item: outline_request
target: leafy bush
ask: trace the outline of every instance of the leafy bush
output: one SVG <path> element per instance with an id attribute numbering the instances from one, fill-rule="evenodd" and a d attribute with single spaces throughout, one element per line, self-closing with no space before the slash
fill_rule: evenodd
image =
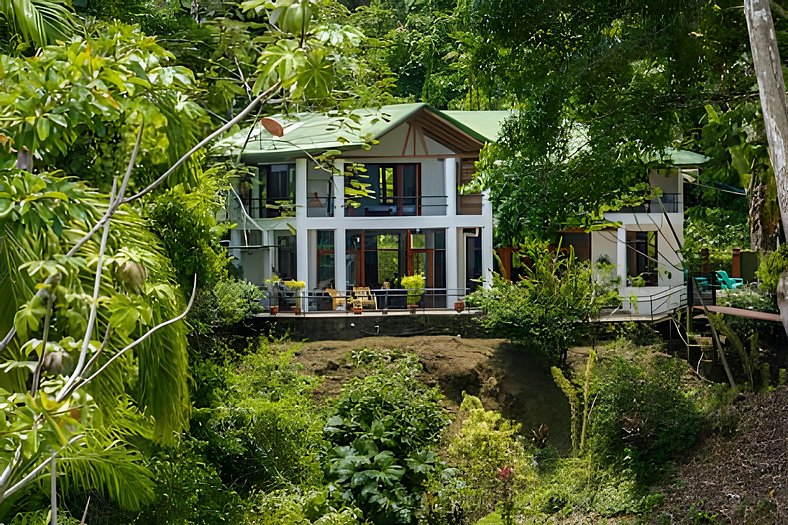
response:
<path id="1" fill-rule="evenodd" d="M 761 257 L 759 266 L 756 275 L 760 282 L 760 286 L 764 291 L 772 293 L 776 292 L 777 285 L 781 274 L 788 269 L 788 244 L 783 244 L 776 250 L 770 253 L 765 254 Z"/>
<path id="2" fill-rule="evenodd" d="M 466 516 L 474 520 L 481 518 L 495 509 L 501 498 L 501 489 L 504 484 L 499 473 L 508 468 L 513 474 L 512 479 L 514 492 L 520 491 L 532 475 L 532 470 L 528 463 L 524 447 L 519 437 L 520 425 L 505 419 L 497 412 L 485 410 L 478 398 L 466 394 L 460 408 L 460 416 L 463 420 L 461 428 L 448 445 L 448 460 L 467 484 L 466 488 L 461 492 Z"/>
<path id="3" fill-rule="evenodd" d="M 281 490 L 268 493 L 257 493 L 252 496 L 249 507 L 244 520 L 244 525 L 280 525 L 284 524 L 293 525 L 356 525 L 360 523 L 361 512 L 355 508 L 343 506 L 339 508 L 332 506 L 326 490 L 312 490 L 308 491 L 292 490 Z"/>
<path id="4" fill-rule="evenodd" d="M 364 360 L 371 365 L 366 377 L 353 379 L 344 388 L 324 429 L 324 433 L 330 444 L 325 467 L 331 490 L 340 500 L 354 504 L 364 511 L 365 516 L 375 523 L 416 523 L 425 481 L 439 464 L 434 450 L 448 421 L 444 410 L 440 404 L 441 396 L 437 388 L 429 388 L 417 381 L 418 363 L 412 355 L 393 360 L 367 351 L 355 356 L 356 361 Z"/>
<path id="5" fill-rule="evenodd" d="M 199 444 L 192 440 L 186 440 L 179 448 L 160 451 L 149 459 L 149 467 L 155 475 L 156 487 L 156 500 L 135 518 L 133 523 L 154 523 L 208 525 L 236 522 L 243 515 L 243 504 L 240 497 L 235 492 L 224 485 L 218 473 L 198 449 Z"/>
<path id="6" fill-rule="evenodd" d="M 609 279 L 595 275 L 590 265 L 576 259 L 572 250 L 566 255 L 550 250 L 546 243 L 536 243 L 524 249 L 529 263 L 525 277 L 516 284 L 496 277 L 492 289 L 479 289 L 468 297 L 468 302 L 482 308 L 486 314 L 479 319 L 483 326 L 501 336 L 539 349 L 553 362 L 563 361 L 570 346 L 586 334 L 590 327 L 587 321 L 596 315 L 602 307 L 617 299 L 618 295 Z"/>
<path id="7" fill-rule="evenodd" d="M 519 498 L 519 506 L 525 516 L 537 518 L 532 522 L 547 522 L 547 516 L 570 516 L 574 511 L 582 515 L 614 516 L 623 514 L 648 513 L 658 500 L 658 496 L 650 495 L 648 490 L 634 480 L 631 471 L 612 469 L 600 469 L 594 465 L 589 456 L 577 458 L 562 458 L 557 461 L 554 469 L 540 476 L 538 483 L 529 485 Z M 567 519 L 565 523 L 572 523 L 572 519 Z"/>
<path id="8" fill-rule="evenodd" d="M 219 225 L 216 218 L 225 205 L 225 191 L 229 190 L 227 168 L 220 164 L 204 172 L 198 172 L 197 184 L 193 187 L 187 187 L 182 184 L 177 185 L 151 199 L 145 210 L 153 230 L 161 239 L 176 271 L 179 283 L 187 290 L 191 290 L 193 275 L 197 275 L 199 286 L 209 288 L 226 278 L 229 261 L 226 249 L 220 245 L 220 240 L 226 229 L 226 225 Z"/>
<path id="9" fill-rule="evenodd" d="M 731 271 L 732 248 L 741 248 L 750 246 L 746 210 L 728 209 L 705 206 L 696 206 L 686 209 L 685 243 L 683 251 L 685 260 L 692 272 L 699 272 L 701 268 L 701 251 L 704 247 L 709 250 L 709 263 L 712 268 Z"/>
<path id="10" fill-rule="evenodd" d="M 756 290 L 749 288 L 740 288 L 735 290 L 731 290 L 724 294 L 718 295 L 718 303 L 723 306 L 766 312 L 779 312 L 774 297 L 762 290 Z M 761 339 L 771 338 L 782 332 L 782 326 L 771 322 L 748 319 L 736 316 L 726 316 L 725 320 L 732 330 L 744 338 L 748 338 L 755 333 Z"/>
<path id="11" fill-rule="evenodd" d="M 425 276 L 421 273 L 416 273 L 418 274 L 403 277 L 401 280 L 401 286 L 407 290 L 407 304 L 417 304 L 424 293 L 425 289 Z"/>
<path id="12" fill-rule="evenodd" d="M 593 455 L 603 463 L 631 469 L 638 480 L 646 482 L 655 478 L 664 468 L 669 460 L 679 453 L 688 450 L 699 438 L 702 421 L 702 416 L 694 401 L 685 394 L 681 387 L 682 373 L 686 365 L 677 359 L 656 354 L 636 364 L 619 357 L 600 360 L 597 366 L 598 372 L 595 385 L 596 401 L 590 417 L 590 449 Z"/>
<path id="13" fill-rule="evenodd" d="M 205 442 L 206 456 L 212 459 L 220 470 L 225 483 L 235 486 L 242 492 L 258 489 L 273 489 L 294 484 L 312 485 L 320 481 L 321 471 L 318 455 L 323 445 L 321 434 L 322 419 L 310 397 L 316 382 L 315 378 L 302 374 L 300 367 L 292 361 L 293 349 L 276 352 L 268 345 L 261 343 L 261 347 L 246 357 L 226 375 L 225 403 L 218 408 L 195 410 L 190 431 L 195 438 Z"/>
<path id="14" fill-rule="evenodd" d="M 234 325 L 263 311 L 260 301 L 264 298 L 265 294 L 259 287 L 247 281 L 230 278 L 219 281 L 213 288 L 200 290 L 193 313 L 190 318 L 197 326 L 198 333 L 209 333 L 214 330 Z"/>

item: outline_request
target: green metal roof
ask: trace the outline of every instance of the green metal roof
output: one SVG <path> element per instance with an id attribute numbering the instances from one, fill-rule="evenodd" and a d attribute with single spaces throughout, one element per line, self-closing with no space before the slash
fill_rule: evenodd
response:
<path id="1" fill-rule="evenodd" d="M 489 143 L 498 139 L 504 120 L 513 115 L 514 111 L 443 111 L 443 114 L 475 131 L 487 139 Z"/>
<path id="2" fill-rule="evenodd" d="M 248 162 L 260 162 L 286 160 L 301 156 L 305 153 L 318 154 L 328 150 L 344 150 L 360 148 L 371 139 L 378 140 L 397 127 L 425 111 L 457 128 L 482 143 L 495 141 L 499 138 L 503 122 L 513 115 L 514 111 L 441 111 L 423 103 L 406 103 L 384 106 L 379 109 L 362 109 L 354 111 L 355 121 L 333 114 L 308 112 L 274 116 L 283 126 L 285 134 L 281 137 L 274 137 L 258 123 L 254 125 L 250 136 L 250 128 L 246 128 L 219 142 L 213 150 L 219 155 L 235 156 L 243 148 L 243 158 Z M 662 156 L 676 166 L 699 166 L 709 161 L 707 157 L 690 151 L 668 148 Z M 577 129 L 576 141 L 582 139 L 582 131 Z"/>
<path id="3" fill-rule="evenodd" d="M 246 128 L 218 143 L 215 150 L 220 155 L 236 155 L 243 147 L 243 158 L 248 161 L 278 160 L 301 156 L 304 152 L 319 153 L 334 149 L 345 150 L 358 148 L 367 143 L 369 139 L 378 139 L 423 111 L 427 111 L 455 126 L 482 143 L 489 141 L 487 135 L 481 133 L 473 127 L 423 103 L 410 103 L 384 106 L 378 110 L 364 109 L 353 111 L 357 121 L 326 113 L 300 113 L 282 116 L 274 116 L 283 126 L 285 134 L 281 137 L 274 137 L 259 124 L 255 124 L 250 136 L 250 128 Z"/>
<path id="4" fill-rule="evenodd" d="M 670 159 L 673 165 L 678 166 L 699 166 L 704 164 L 710 160 L 710 158 L 694 152 L 686 150 L 680 150 L 672 148 L 667 148 L 663 156 L 665 158 Z"/>

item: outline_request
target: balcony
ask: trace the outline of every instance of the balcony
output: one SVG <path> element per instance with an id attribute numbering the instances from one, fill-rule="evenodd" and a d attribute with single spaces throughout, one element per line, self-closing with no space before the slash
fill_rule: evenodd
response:
<path id="1" fill-rule="evenodd" d="M 668 213 L 679 213 L 683 211 L 683 198 L 681 194 L 673 193 L 665 193 L 659 198 L 647 201 L 638 206 L 624 207 L 612 213 L 662 213 L 664 211 Z"/>
<path id="2" fill-rule="evenodd" d="M 446 215 L 447 209 L 447 198 L 444 194 L 431 196 L 423 195 L 421 196 L 398 196 L 388 197 L 379 201 L 364 198 L 357 200 L 358 206 L 347 204 L 345 208 L 347 217 L 377 217 L 400 216 L 435 216 Z"/>
<path id="3" fill-rule="evenodd" d="M 295 206 L 292 200 L 284 199 L 262 199 L 257 198 L 253 199 L 244 199 L 244 208 L 246 212 L 251 218 L 256 219 L 287 217 L 295 217 Z M 236 200 L 235 205 L 237 210 L 238 205 Z"/>
<path id="4" fill-rule="evenodd" d="M 334 216 L 334 204 L 335 200 L 333 196 L 321 195 L 314 193 L 307 198 L 307 217 L 315 217 L 319 218 L 332 217 Z"/>

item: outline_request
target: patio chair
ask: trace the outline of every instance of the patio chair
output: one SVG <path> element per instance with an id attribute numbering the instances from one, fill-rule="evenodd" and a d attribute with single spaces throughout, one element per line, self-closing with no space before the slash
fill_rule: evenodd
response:
<path id="1" fill-rule="evenodd" d="M 364 308 L 377 309 L 377 304 L 375 296 L 371 292 L 370 287 L 353 287 L 353 295 L 354 299 L 360 302 L 363 309 Z"/>
<path id="2" fill-rule="evenodd" d="M 709 283 L 708 279 L 709 278 L 697 276 L 699 277 L 694 277 L 694 279 L 700 292 L 704 292 L 709 290 Z"/>
<path id="3" fill-rule="evenodd" d="M 742 278 L 733 278 L 729 277 L 726 271 L 722 270 L 715 271 L 715 273 L 720 283 L 720 288 L 724 290 L 732 290 L 737 288 L 743 286 L 744 283 Z"/>
<path id="4" fill-rule="evenodd" d="M 347 297 L 340 295 L 335 289 L 331 288 L 326 288 L 325 291 L 331 298 L 332 304 L 332 310 L 347 309 L 348 305 Z"/>

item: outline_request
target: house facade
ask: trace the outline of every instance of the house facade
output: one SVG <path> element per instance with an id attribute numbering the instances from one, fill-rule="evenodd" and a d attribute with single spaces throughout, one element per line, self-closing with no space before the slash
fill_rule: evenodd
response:
<path id="1" fill-rule="evenodd" d="M 261 285 L 273 276 L 305 282 L 305 310 L 335 309 L 338 303 L 326 300 L 325 291 L 348 297 L 354 288 L 368 288 L 379 296 L 394 296 L 389 307 L 399 306 L 396 292 L 375 292 L 389 288 L 396 291 L 403 276 L 423 273 L 426 287 L 422 307 L 447 308 L 481 283 L 491 283 L 493 264 L 493 223 L 491 206 L 484 193 L 465 193 L 462 186 L 471 180 L 477 155 L 487 138 L 444 113 L 423 104 L 402 104 L 360 113 L 356 120 L 346 124 L 328 115 L 306 114 L 276 120 L 272 134 L 259 123 L 229 139 L 223 144 L 236 152 L 242 146 L 241 158 L 253 171 L 234 187 L 229 205 L 230 218 L 237 226 L 231 231 L 230 252 L 248 280 Z M 333 153 L 327 164 L 316 157 L 329 150 Z"/>
<path id="2" fill-rule="evenodd" d="M 389 297 L 405 275 L 424 274 L 426 290 L 421 305 L 428 308 L 449 308 L 478 285 L 490 286 L 494 264 L 492 208 L 485 194 L 465 191 L 474 174 L 474 164 L 484 143 L 495 139 L 510 111 L 439 111 L 425 104 L 401 104 L 358 113 L 350 122 L 325 114 L 301 114 L 261 122 L 222 142 L 228 153 L 239 154 L 252 172 L 234 185 L 227 213 L 236 226 L 231 232 L 229 250 L 247 280 L 262 285 L 274 276 L 305 282 L 303 309 L 327 310 L 347 307 L 347 302 L 328 301 L 326 295 L 350 297 L 354 289 L 369 288 L 375 296 L 376 308 L 405 307 Z M 683 177 L 695 174 L 704 157 L 688 152 L 669 152 L 672 169 L 654 171 L 648 176 L 652 186 L 661 189 L 661 197 L 638 207 L 607 213 L 604 218 L 617 226 L 594 232 L 566 232 L 563 244 L 572 244 L 577 254 L 610 272 L 622 298 L 624 309 L 644 315 L 670 310 L 681 305 L 684 279 L 680 249 L 683 244 Z M 331 151 L 330 161 L 321 156 Z"/>

